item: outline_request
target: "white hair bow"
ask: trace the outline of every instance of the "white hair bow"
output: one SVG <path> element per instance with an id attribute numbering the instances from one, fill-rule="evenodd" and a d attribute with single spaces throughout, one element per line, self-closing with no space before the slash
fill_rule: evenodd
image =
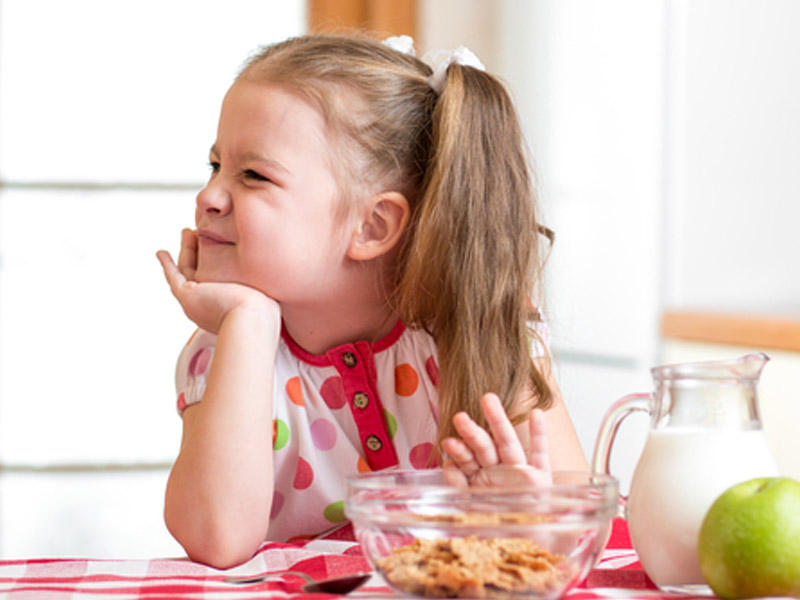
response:
<path id="1" fill-rule="evenodd" d="M 385 39 L 382 43 L 390 48 L 399 52 L 413 56 L 416 56 L 413 38 L 407 35 L 402 35 L 398 36 L 392 36 Z"/>
<path id="2" fill-rule="evenodd" d="M 428 79 L 429 84 L 437 94 L 441 94 L 443 90 L 446 78 L 446 74 L 448 66 L 453 63 L 465 66 L 469 66 L 481 70 L 485 70 L 484 66 L 474 53 L 464 46 L 460 46 L 452 51 L 437 50 L 426 53 L 421 60 L 433 68 L 433 73 Z"/>
<path id="3" fill-rule="evenodd" d="M 441 94 L 443 90 L 448 66 L 453 63 L 465 66 L 469 66 L 482 71 L 486 69 L 483 64 L 473 52 L 464 46 L 459 46 L 454 51 L 439 50 L 427 52 L 421 60 L 430 66 L 434 72 L 428 79 L 428 83 L 437 94 Z M 383 41 L 383 43 L 393 49 L 415 57 L 414 42 L 410 36 L 403 35 L 401 36 L 393 36 Z"/>

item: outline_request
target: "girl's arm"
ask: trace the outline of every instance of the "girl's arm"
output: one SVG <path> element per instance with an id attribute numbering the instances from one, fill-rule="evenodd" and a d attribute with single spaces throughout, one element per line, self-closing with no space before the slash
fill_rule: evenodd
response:
<path id="1" fill-rule="evenodd" d="M 280 316 L 277 304 L 256 290 L 235 284 L 223 283 L 199 283 L 189 280 L 166 253 L 158 253 L 170 287 L 189 317 L 202 328 L 219 335 L 202 402 L 188 406 L 183 413 L 183 436 L 180 451 L 169 476 L 165 501 L 165 521 L 171 533 L 185 549 L 190 559 L 223 569 L 243 562 L 252 556 L 266 537 L 273 490 L 271 423 L 272 416 L 273 367 L 279 336 Z"/>
<path id="2" fill-rule="evenodd" d="M 549 409 L 543 412 L 547 434 L 547 440 L 550 451 L 550 464 L 552 470 L 568 470 L 589 471 L 589 466 L 578 439 L 574 426 L 563 401 L 556 381 L 551 368 L 547 361 L 541 357 L 534 360 L 541 372 L 546 374 L 547 383 L 553 393 L 553 403 Z M 516 425 L 516 430 L 524 447 L 529 447 L 530 443 L 525 424 Z"/>

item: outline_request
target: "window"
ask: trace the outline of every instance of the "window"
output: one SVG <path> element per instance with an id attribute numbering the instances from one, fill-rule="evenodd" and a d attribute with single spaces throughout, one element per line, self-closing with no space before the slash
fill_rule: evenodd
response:
<path id="1" fill-rule="evenodd" d="M 226 3 L 141 0 L 137 2 L 2 0 L 0 12 L 0 556 L 163 556 L 183 553 L 164 528 L 161 515 L 165 480 L 180 440 L 180 419 L 176 416 L 173 378 L 175 358 L 193 328 L 170 295 L 154 253 L 163 246 L 177 254 L 180 228 L 193 225 L 194 196 L 207 176 L 207 152 L 214 138 L 220 101 L 242 62 L 256 47 L 305 31 L 304 1 L 232 0 Z"/>

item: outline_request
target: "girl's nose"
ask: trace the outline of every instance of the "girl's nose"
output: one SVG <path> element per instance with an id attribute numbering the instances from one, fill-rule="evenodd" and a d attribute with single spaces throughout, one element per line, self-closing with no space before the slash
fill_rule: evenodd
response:
<path id="1" fill-rule="evenodd" d="M 210 215 L 222 216 L 230 212 L 232 206 L 229 192 L 219 183 L 215 181 L 210 181 L 198 194 L 196 199 L 198 211 Z"/>

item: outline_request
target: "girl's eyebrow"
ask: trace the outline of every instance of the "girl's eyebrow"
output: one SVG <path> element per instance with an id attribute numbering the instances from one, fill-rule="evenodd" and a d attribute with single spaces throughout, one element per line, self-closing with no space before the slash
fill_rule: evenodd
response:
<path id="1" fill-rule="evenodd" d="M 263 156 L 255 152 L 249 151 L 241 154 L 239 159 L 246 161 L 251 160 L 264 163 L 269 167 L 275 169 L 284 173 L 284 174 L 291 175 L 290 171 L 278 161 Z M 215 144 L 211 146 L 209 153 L 213 155 L 219 156 L 219 153 Z"/>

